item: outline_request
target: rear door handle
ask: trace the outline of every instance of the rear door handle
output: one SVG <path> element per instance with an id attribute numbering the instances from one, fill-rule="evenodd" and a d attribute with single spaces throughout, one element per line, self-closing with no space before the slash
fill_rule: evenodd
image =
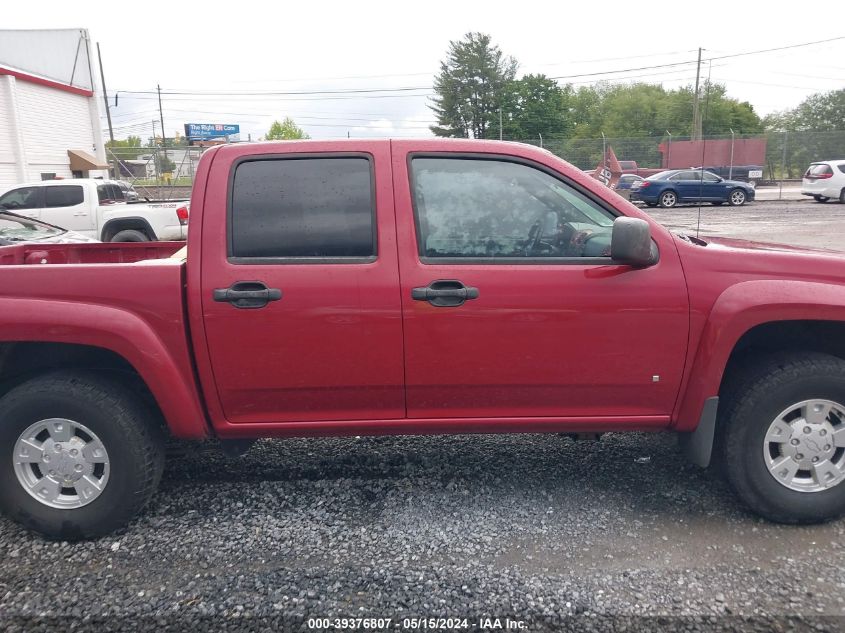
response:
<path id="1" fill-rule="evenodd" d="M 253 309 L 265 307 L 270 301 L 276 301 L 282 299 L 282 290 L 271 288 L 259 281 L 238 281 L 228 288 L 213 289 L 213 300 L 217 302 L 227 302 L 240 309 Z"/>
<path id="2" fill-rule="evenodd" d="M 479 292 L 478 288 L 465 286 L 461 281 L 455 280 L 437 280 L 432 282 L 426 287 L 421 287 L 413 288 L 411 292 L 411 296 L 413 300 L 429 302 L 431 305 L 439 307 L 456 307 L 464 304 L 466 300 L 471 300 L 479 298 Z"/>

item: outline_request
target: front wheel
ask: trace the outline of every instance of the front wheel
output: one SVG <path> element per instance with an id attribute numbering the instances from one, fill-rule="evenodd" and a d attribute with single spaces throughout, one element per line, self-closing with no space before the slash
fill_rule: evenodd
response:
<path id="1" fill-rule="evenodd" d="M 730 192 L 729 196 L 728 201 L 731 206 L 741 206 L 745 204 L 746 200 L 746 193 L 741 189 L 735 189 Z"/>
<path id="2" fill-rule="evenodd" d="M 829 201 L 829 198 L 825 196 L 818 195 L 814 195 L 813 197 L 815 201 L 821 203 L 825 203 Z"/>
<path id="3" fill-rule="evenodd" d="M 845 376 L 845 361 L 823 353 L 773 355 L 732 374 L 720 410 L 717 450 L 732 486 L 748 507 L 769 520 L 785 523 L 817 523 L 845 515 Z"/>
<path id="4" fill-rule="evenodd" d="M 31 380 L 14 388 L 0 400 L 0 509 L 25 526 L 50 538 L 73 540 L 102 536 L 124 525 L 148 502 L 161 476 L 164 460 L 163 434 L 155 423 L 156 416 L 139 396 L 122 383 L 95 372 L 79 371 L 58 371 Z"/>
<path id="5" fill-rule="evenodd" d="M 677 202 L 677 195 L 672 191 L 666 191 L 660 195 L 659 201 L 659 205 L 663 208 L 671 208 L 676 206 Z"/>

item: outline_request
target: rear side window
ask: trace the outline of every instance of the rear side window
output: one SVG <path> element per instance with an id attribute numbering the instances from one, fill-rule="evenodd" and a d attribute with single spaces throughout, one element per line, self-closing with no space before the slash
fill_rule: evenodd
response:
<path id="1" fill-rule="evenodd" d="M 845 173 L 845 164 L 841 164 L 839 165 L 838 166 L 839 171 L 840 169 L 840 172 Z"/>
<path id="2" fill-rule="evenodd" d="M 810 166 L 804 176 L 818 176 L 828 174 L 832 174 L 833 172 L 830 166 L 826 164 L 814 164 Z"/>
<path id="3" fill-rule="evenodd" d="M 232 185 L 230 212 L 230 255 L 236 258 L 369 258 L 376 254 L 371 162 L 365 157 L 292 158 L 254 160 L 241 163 L 236 167 Z"/>
<path id="4" fill-rule="evenodd" d="M 62 185 L 60 186 L 50 186 L 45 188 L 45 207 L 50 208 L 65 207 L 74 206 L 82 203 L 84 199 L 83 188 L 78 185 Z"/>

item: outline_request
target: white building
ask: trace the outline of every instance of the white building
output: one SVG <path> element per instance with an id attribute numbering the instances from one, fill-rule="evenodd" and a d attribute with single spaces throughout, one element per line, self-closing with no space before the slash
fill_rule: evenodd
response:
<path id="1" fill-rule="evenodd" d="M 107 177 L 107 168 L 105 151 L 100 124 L 100 111 L 92 59 L 94 46 L 86 29 L 63 29 L 59 30 L 0 30 L 0 190 L 22 182 L 61 177 Z"/>

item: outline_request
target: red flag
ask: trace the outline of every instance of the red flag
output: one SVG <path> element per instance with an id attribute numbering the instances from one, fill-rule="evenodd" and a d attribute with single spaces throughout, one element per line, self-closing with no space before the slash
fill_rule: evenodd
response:
<path id="1" fill-rule="evenodd" d="M 597 179 L 610 188 L 614 188 L 619 179 L 622 174 L 622 169 L 612 148 L 609 145 L 605 154 L 593 173 L 593 177 Z"/>

